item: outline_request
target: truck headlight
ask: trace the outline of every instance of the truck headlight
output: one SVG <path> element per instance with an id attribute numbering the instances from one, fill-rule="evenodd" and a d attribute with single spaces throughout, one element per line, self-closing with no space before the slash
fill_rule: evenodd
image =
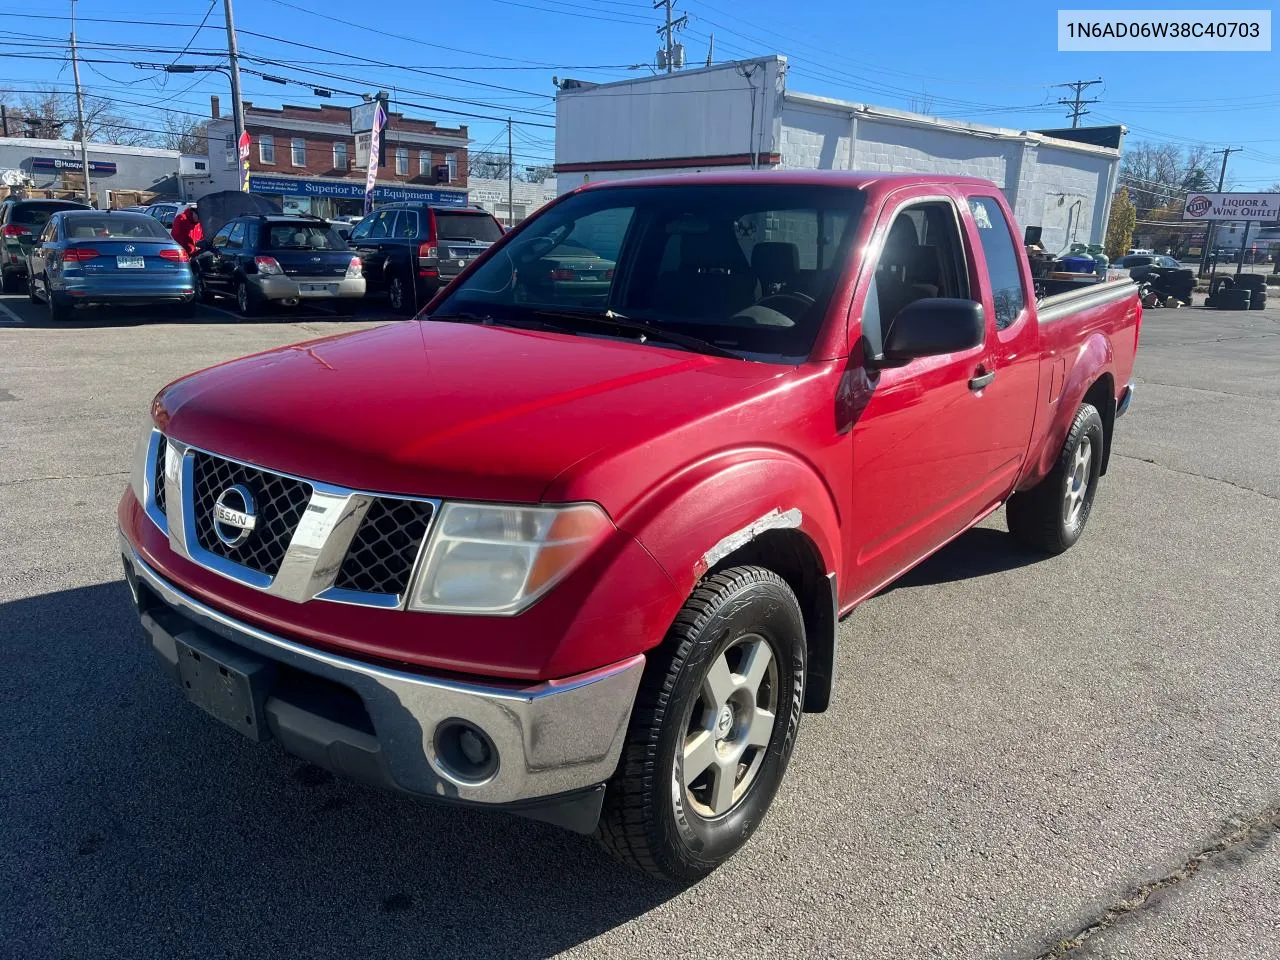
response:
<path id="1" fill-rule="evenodd" d="M 558 583 L 613 527 L 603 510 L 594 504 L 577 504 L 560 507 L 520 507 L 452 502 L 442 506 L 410 594 L 409 609 L 419 611 L 508 615 L 520 612 Z"/>

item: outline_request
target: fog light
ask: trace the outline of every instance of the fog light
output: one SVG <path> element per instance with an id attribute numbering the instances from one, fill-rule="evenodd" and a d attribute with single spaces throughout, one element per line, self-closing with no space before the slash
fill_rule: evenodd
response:
<path id="1" fill-rule="evenodd" d="M 459 782 L 473 785 L 482 783 L 492 778 L 497 772 L 499 759 L 497 750 L 492 741 L 484 731 L 467 721 L 454 718 L 443 721 L 436 729 L 434 737 L 435 764 L 444 775 Z"/>

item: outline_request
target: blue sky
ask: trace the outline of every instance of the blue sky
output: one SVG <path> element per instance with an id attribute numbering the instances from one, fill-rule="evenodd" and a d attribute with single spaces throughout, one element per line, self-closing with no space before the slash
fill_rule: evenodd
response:
<path id="1" fill-rule="evenodd" d="M 1057 53 L 1056 6 L 982 0 L 869 5 L 829 0 L 678 0 L 691 22 L 682 36 L 690 63 L 704 62 L 711 33 L 717 61 L 780 51 L 791 59 L 789 88 L 1021 129 L 1067 125 L 1054 83 L 1101 77 L 1105 82 L 1088 93 L 1101 99 L 1085 122 L 1123 122 L 1131 128 L 1130 140 L 1245 147 L 1231 158 L 1229 179 L 1236 189 L 1262 189 L 1280 177 L 1280 53 Z M 247 68 L 297 81 L 286 88 L 249 74 L 244 77 L 245 98 L 264 105 L 317 103 L 309 84 L 356 91 L 384 87 L 412 106 L 407 113 L 470 126 L 475 148 L 506 148 L 505 124 L 482 118 L 514 116 L 517 159 L 523 166 L 549 162 L 553 152 L 553 75 L 601 81 L 637 76 L 629 65 L 653 62 L 659 14 L 648 0 L 468 0 L 465 4 L 439 5 L 392 0 L 361 6 L 329 0 L 237 0 L 235 15 Z M 166 76 L 131 64 L 171 62 L 186 45 L 185 63 L 218 62 L 197 52 L 225 47 L 221 1 L 79 0 L 79 34 L 85 58 L 112 62 L 84 64 L 82 79 L 90 92 L 117 100 L 117 109 L 143 126 L 158 125 L 157 111 L 168 108 L 206 114 L 209 93 L 227 94 L 222 75 Z M 70 4 L 55 3 L 0 6 L 0 88 L 18 89 L 70 83 L 70 68 L 57 61 Z M 98 44 L 129 44 L 167 51 L 95 49 Z M 329 103 L 350 105 L 352 97 L 336 95 Z"/>

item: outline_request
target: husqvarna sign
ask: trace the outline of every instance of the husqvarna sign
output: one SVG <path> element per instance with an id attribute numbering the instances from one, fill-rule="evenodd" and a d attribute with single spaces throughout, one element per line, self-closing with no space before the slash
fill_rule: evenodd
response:
<path id="1" fill-rule="evenodd" d="M 1280 193 L 1197 193 L 1188 194 L 1185 202 L 1183 220 L 1280 221 Z"/>

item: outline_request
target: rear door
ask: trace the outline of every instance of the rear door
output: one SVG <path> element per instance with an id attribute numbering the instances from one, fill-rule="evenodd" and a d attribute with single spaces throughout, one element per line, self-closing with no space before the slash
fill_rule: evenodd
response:
<path id="1" fill-rule="evenodd" d="M 854 599 L 865 597 L 961 531 L 1002 495 L 993 488 L 986 422 L 994 413 L 985 393 L 991 362 L 991 320 L 985 343 L 964 352 L 917 359 L 899 368 L 865 368 L 856 374 L 865 403 L 853 427 L 853 476 L 846 547 L 848 581 Z M 854 302 L 859 312 L 853 333 L 861 335 L 861 355 L 879 353 L 896 314 L 910 302 L 928 297 L 980 298 L 980 280 L 962 228 L 958 199 L 943 187 L 916 187 L 890 196 L 883 206 Z"/>

